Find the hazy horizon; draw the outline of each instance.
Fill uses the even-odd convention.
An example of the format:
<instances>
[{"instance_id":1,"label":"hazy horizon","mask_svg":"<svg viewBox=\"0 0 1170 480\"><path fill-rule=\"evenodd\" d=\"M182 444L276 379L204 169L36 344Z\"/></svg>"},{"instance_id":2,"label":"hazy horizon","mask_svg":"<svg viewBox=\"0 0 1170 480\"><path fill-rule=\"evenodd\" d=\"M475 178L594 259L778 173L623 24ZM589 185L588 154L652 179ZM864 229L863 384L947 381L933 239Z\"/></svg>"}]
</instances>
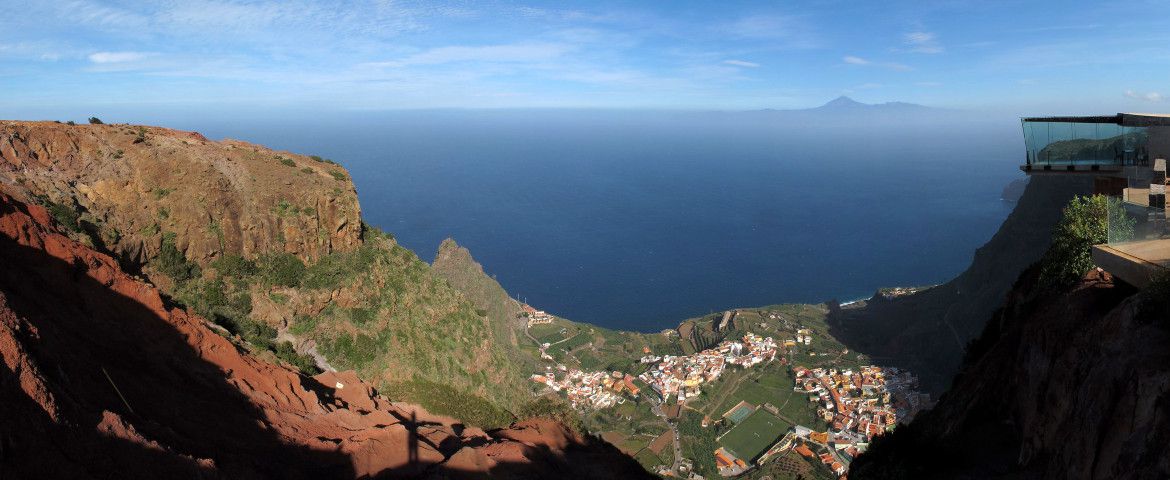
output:
<instances>
[{"instance_id":1,"label":"hazy horizon","mask_svg":"<svg viewBox=\"0 0 1170 480\"><path fill-rule=\"evenodd\" d=\"M323 112L449 108L561 108L735 110L808 108L845 94L867 103L902 101L938 107L999 112L1004 115L1065 114L1158 110L1166 103L1163 79L1169 71L1160 24L1170 11L1168 3L1036 2L1008 5L991 2L766 5L757 3L672 2L668 5L610 2L570 5L552 2L281 2L222 0L176 2L74 1L0 5L6 28L0 36L0 117L41 118L84 115L142 117L154 113L234 116L260 110Z\"/></svg>"}]
</instances>

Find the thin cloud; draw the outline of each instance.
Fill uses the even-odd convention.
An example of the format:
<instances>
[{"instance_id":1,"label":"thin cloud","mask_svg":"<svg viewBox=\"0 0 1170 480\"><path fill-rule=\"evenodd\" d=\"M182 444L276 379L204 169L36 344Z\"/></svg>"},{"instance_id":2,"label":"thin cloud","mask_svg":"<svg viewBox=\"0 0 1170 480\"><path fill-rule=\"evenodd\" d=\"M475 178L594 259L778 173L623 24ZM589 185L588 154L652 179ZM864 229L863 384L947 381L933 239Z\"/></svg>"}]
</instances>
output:
<instances>
[{"instance_id":1,"label":"thin cloud","mask_svg":"<svg viewBox=\"0 0 1170 480\"><path fill-rule=\"evenodd\" d=\"M762 66L758 63L748 61L732 59L722 61L723 65L724 64L736 66L740 67L755 68Z\"/></svg>"},{"instance_id":2,"label":"thin cloud","mask_svg":"<svg viewBox=\"0 0 1170 480\"><path fill-rule=\"evenodd\" d=\"M733 22L715 27L721 32L738 38L770 41L772 45L780 48L803 49L818 48L820 44L817 33L810 29L808 19L799 16L785 15L756 15L741 18Z\"/></svg>"},{"instance_id":3,"label":"thin cloud","mask_svg":"<svg viewBox=\"0 0 1170 480\"><path fill-rule=\"evenodd\" d=\"M904 64L893 62L877 62L851 55L847 55L842 59L845 64L858 66L873 67L878 67L898 71L908 71L913 69L909 66Z\"/></svg>"},{"instance_id":4,"label":"thin cloud","mask_svg":"<svg viewBox=\"0 0 1170 480\"><path fill-rule=\"evenodd\" d=\"M365 66L382 67L402 67L416 65L435 65L458 62L522 63L547 61L559 58L573 49L571 45L552 43L519 43L515 44L477 46L449 46L430 49L406 57L400 60L366 63Z\"/></svg>"},{"instance_id":5,"label":"thin cloud","mask_svg":"<svg viewBox=\"0 0 1170 480\"><path fill-rule=\"evenodd\" d=\"M128 51L120 52L97 52L89 55L88 58L90 62L97 64L124 63L139 61L152 55L148 53Z\"/></svg>"},{"instance_id":6,"label":"thin cloud","mask_svg":"<svg viewBox=\"0 0 1170 480\"><path fill-rule=\"evenodd\" d=\"M929 54L933 54L942 53L944 50L943 46L938 42L937 35L931 32L916 31L904 34L903 39L911 52Z\"/></svg>"},{"instance_id":7,"label":"thin cloud","mask_svg":"<svg viewBox=\"0 0 1170 480\"><path fill-rule=\"evenodd\" d=\"M1143 93L1130 90L1124 91L1124 96L1128 98L1146 101L1148 102L1155 103L1161 102L1166 99L1163 94L1156 92L1147 92Z\"/></svg>"}]
</instances>

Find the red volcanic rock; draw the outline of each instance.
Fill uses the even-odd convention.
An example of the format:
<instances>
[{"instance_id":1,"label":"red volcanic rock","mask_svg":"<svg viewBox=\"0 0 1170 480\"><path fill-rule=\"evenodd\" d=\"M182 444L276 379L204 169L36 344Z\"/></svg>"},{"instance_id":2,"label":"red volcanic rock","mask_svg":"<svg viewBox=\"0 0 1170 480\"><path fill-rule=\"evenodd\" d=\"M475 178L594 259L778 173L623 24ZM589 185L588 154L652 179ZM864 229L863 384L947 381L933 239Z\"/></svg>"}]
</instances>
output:
<instances>
[{"instance_id":1,"label":"red volcanic rock","mask_svg":"<svg viewBox=\"0 0 1170 480\"><path fill-rule=\"evenodd\" d=\"M154 287L122 271L115 260L57 233L45 209L0 194L0 478L278 478L473 477L477 476L599 478L649 476L638 464L606 443L578 435L553 421L531 421L488 433L412 406L389 402L351 372L327 373L311 378L251 356L246 350L212 331L204 319L169 305Z\"/></svg>"}]
</instances>

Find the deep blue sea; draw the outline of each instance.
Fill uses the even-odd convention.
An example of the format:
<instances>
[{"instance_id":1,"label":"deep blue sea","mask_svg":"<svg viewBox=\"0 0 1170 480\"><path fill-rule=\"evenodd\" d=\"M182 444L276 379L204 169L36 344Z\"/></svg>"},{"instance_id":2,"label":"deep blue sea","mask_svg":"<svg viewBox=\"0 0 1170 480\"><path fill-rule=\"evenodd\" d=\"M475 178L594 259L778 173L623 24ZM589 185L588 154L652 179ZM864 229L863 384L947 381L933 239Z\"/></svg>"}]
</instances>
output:
<instances>
[{"instance_id":1,"label":"deep blue sea","mask_svg":"<svg viewBox=\"0 0 1170 480\"><path fill-rule=\"evenodd\" d=\"M880 287L936 284L952 278L970 263L974 250L989 239L1014 205L999 199L1003 187L1019 176L1022 142L1015 119L888 121L827 119L811 122L740 113L560 111L421 111L385 113L358 113L309 119L293 117L265 122L224 119L177 126L199 130L212 138L232 137L337 160L353 172L366 220L388 231L429 262L443 238L454 237L511 293L560 316L615 328L654 331L677 324L682 319L732 307L864 298Z\"/></svg>"}]
</instances>

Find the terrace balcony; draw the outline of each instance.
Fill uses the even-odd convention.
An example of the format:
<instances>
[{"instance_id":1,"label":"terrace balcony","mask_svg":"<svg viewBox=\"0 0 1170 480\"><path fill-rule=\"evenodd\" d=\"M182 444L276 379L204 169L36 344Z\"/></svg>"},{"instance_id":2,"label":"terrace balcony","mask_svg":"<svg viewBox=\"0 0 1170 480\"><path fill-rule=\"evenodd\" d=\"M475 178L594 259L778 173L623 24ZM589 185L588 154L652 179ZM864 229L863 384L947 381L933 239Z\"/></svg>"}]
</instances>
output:
<instances>
[{"instance_id":1,"label":"terrace balcony","mask_svg":"<svg viewBox=\"0 0 1170 480\"><path fill-rule=\"evenodd\" d=\"M1094 264L1127 283L1142 288L1160 275L1170 274L1170 226L1167 222L1164 193L1146 196L1156 201L1146 205L1128 201L1120 201L1121 209L1109 209L1107 243L1092 247L1092 257ZM1160 173L1164 183L1165 173L1165 160L1157 160L1154 172Z\"/></svg>"}]
</instances>

